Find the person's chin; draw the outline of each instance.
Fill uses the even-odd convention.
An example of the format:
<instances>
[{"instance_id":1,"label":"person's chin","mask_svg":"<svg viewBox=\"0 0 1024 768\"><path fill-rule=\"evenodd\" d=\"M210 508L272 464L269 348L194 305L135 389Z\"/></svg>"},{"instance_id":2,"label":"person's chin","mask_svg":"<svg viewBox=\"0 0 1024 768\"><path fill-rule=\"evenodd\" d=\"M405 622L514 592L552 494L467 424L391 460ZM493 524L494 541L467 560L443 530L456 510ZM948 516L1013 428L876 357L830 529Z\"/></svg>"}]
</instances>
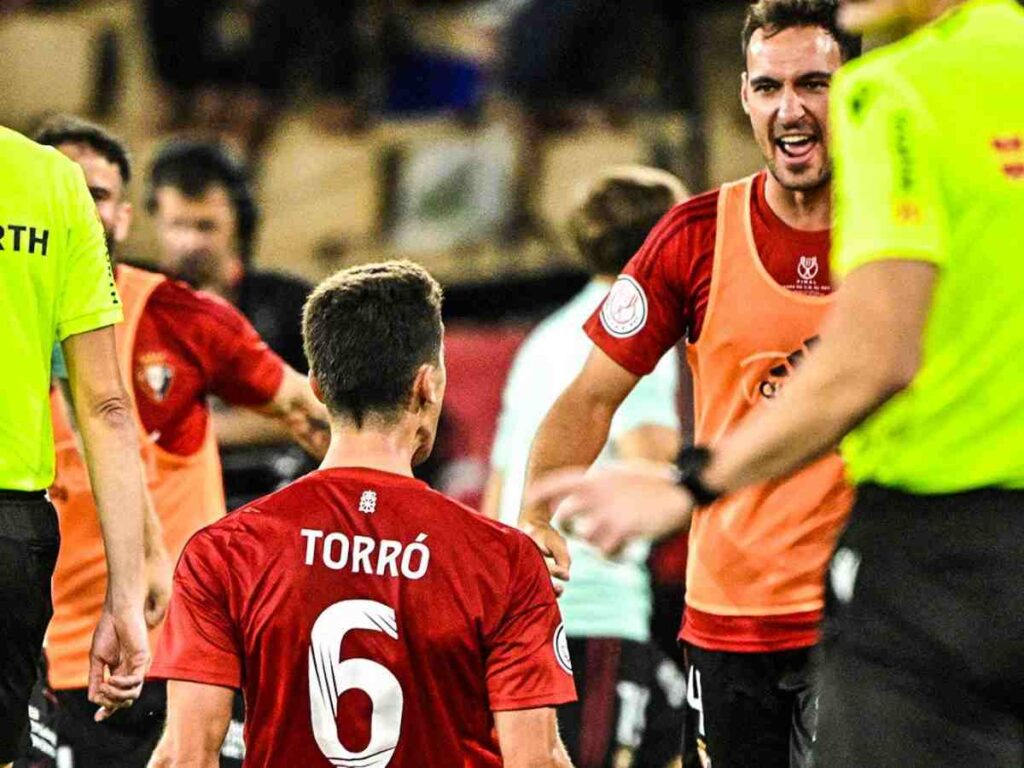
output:
<instances>
[{"instance_id":1,"label":"person's chin","mask_svg":"<svg viewBox=\"0 0 1024 768\"><path fill-rule=\"evenodd\" d=\"M828 183L830 176L829 172L819 166L807 164L794 166L778 165L771 169L775 178L783 188L791 192L805 192L815 190Z\"/></svg>"}]
</instances>

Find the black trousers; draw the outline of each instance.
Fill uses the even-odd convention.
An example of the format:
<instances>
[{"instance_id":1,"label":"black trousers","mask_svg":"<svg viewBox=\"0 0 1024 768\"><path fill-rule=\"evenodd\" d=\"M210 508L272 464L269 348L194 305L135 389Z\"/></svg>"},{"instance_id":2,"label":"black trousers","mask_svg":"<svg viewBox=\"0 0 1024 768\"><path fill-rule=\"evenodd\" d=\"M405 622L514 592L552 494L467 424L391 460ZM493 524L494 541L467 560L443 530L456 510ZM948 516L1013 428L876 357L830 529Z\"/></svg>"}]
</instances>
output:
<instances>
[{"instance_id":1,"label":"black trousers","mask_svg":"<svg viewBox=\"0 0 1024 768\"><path fill-rule=\"evenodd\" d=\"M815 650L811 649L757 653L739 653L708 650L687 644L685 648L688 670L687 700L693 715L687 722L687 747L696 751L702 768L808 768L811 764L811 750L816 724Z\"/></svg>"},{"instance_id":2,"label":"black trousers","mask_svg":"<svg viewBox=\"0 0 1024 768\"><path fill-rule=\"evenodd\" d=\"M1024 759L1024 492L989 489L950 495L920 496L869 485L861 487L847 528L840 539L830 568L816 768L844 768L855 764L879 768L935 768L971 766L1021 768Z\"/></svg>"},{"instance_id":3,"label":"black trousers","mask_svg":"<svg viewBox=\"0 0 1024 768\"><path fill-rule=\"evenodd\" d=\"M56 512L42 491L35 493L0 491L0 764L12 761L27 743L28 701L37 676L37 664L45 631L52 614L51 581L60 543Z\"/></svg>"}]
</instances>

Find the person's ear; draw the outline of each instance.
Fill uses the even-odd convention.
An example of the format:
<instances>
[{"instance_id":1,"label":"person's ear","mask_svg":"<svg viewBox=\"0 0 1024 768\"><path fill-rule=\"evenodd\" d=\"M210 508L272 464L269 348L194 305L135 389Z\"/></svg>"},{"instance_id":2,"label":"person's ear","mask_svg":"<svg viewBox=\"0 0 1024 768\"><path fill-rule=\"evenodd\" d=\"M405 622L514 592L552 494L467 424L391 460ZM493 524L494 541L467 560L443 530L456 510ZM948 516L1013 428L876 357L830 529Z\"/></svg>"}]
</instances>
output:
<instances>
[{"instance_id":1,"label":"person's ear","mask_svg":"<svg viewBox=\"0 0 1024 768\"><path fill-rule=\"evenodd\" d=\"M748 115L750 114L749 100L749 81L747 72L745 70L741 76L741 103L744 113Z\"/></svg>"},{"instance_id":2,"label":"person's ear","mask_svg":"<svg viewBox=\"0 0 1024 768\"><path fill-rule=\"evenodd\" d=\"M415 409L418 411L428 406L439 406L443 395L443 390L437 366L426 362L418 368L414 382L413 391Z\"/></svg>"},{"instance_id":3,"label":"person's ear","mask_svg":"<svg viewBox=\"0 0 1024 768\"><path fill-rule=\"evenodd\" d=\"M307 375L307 377L310 387L315 398L322 403L325 403L321 387L314 371L311 368Z\"/></svg>"}]
</instances>

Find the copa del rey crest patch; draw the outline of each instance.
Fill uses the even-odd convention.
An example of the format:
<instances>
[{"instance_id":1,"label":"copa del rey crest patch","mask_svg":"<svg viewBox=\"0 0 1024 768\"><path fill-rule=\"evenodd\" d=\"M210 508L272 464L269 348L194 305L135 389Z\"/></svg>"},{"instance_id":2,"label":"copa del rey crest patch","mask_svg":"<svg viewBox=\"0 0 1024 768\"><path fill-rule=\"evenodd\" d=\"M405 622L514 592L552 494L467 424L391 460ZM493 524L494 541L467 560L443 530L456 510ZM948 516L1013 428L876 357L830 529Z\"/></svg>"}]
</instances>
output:
<instances>
[{"instance_id":1,"label":"copa del rey crest patch","mask_svg":"<svg viewBox=\"0 0 1024 768\"><path fill-rule=\"evenodd\" d=\"M145 353L139 358L136 369L136 386L157 402L162 402L166 397L172 384L174 376L174 370L168 363L165 353L161 352Z\"/></svg>"},{"instance_id":2,"label":"copa del rey crest patch","mask_svg":"<svg viewBox=\"0 0 1024 768\"><path fill-rule=\"evenodd\" d=\"M628 338L638 333L645 325L648 311L647 298L640 284L633 278L627 275L621 275L617 279L605 300L600 313L600 319L603 327L614 338Z\"/></svg>"}]
</instances>

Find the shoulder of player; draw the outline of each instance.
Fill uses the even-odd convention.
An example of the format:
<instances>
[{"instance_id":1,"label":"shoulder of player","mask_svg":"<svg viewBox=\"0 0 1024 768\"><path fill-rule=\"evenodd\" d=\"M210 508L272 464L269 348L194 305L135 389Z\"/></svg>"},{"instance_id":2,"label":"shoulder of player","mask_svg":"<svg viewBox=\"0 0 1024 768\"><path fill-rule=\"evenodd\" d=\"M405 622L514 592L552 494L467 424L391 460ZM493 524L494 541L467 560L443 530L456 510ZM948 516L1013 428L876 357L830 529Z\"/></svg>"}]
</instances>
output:
<instances>
[{"instance_id":1,"label":"shoulder of player","mask_svg":"<svg viewBox=\"0 0 1024 768\"><path fill-rule=\"evenodd\" d=\"M666 240L687 233L689 228L713 225L717 217L718 200L720 192L720 188L715 188L692 197L676 205L665 214L655 228L652 234Z\"/></svg>"},{"instance_id":2,"label":"shoulder of player","mask_svg":"<svg viewBox=\"0 0 1024 768\"><path fill-rule=\"evenodd\" d=\"M218 324L234 329L244 322L244 317L238 309L222 298L209 292L194 289L186 283L168 278L153 291L149 301L149 308L163 309L176 316L193 318L201 324Z\"/></svg>"}]
</instances>

